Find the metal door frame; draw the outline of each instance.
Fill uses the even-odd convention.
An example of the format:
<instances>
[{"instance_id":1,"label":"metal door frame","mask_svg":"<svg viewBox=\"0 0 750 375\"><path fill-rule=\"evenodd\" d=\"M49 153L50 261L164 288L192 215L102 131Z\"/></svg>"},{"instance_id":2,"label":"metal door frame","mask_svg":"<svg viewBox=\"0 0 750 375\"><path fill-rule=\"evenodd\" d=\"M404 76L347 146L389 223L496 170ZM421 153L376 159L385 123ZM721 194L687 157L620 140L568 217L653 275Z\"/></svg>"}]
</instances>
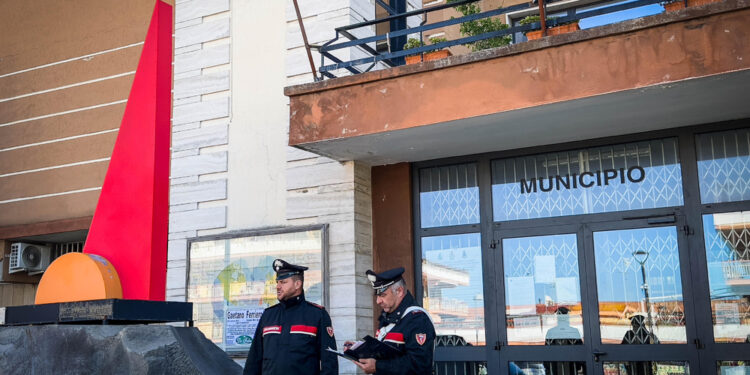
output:
<instances>
[{"instance_id":1,"label":"metal door frame","mask_svg":"<svg viewBox=\"0 0 750 375\"><path fill-rule=\"evenodd\" d=\"M507 231L569 225L584 225L590 230L600 228L598 223L631 222L635 216L644 219L674 214L681 217L688 231L687 239L680 233L681 268L685 269L682 253L687 251L690 273L689 278L683 276L683 293L690 291L692 302L683 296L686 304L691 302L695 329L691 337L701 340L696 344L704 348L699 350L700 368L703 373L716 373L716 360L742 360L750 350L750 344L717 344L713 342L713 327L706 258L703 236L702 215L706 214L737 211L750 211L750 200L746 201L712 204L700 204L695 137L699 134L745 128L749 127L748 118L719 123L698 125L633 134L479 154L424 161L411 164L413 229L415 269L415 275L421 275L421 238L436 235L478 232L481 236L485 306L485 330L487 345L483 347L456 347L436 348L435 358L444 361L486 361L489 374L507 374L507 367L502 370L498 362L507 351L500 338L505 338L503 319L505 319L504 296L496 294L496 290L504 290L501 274L502 268L496 269L493 241L498 230ZM648 140L667 137L677 137L683 185L683 206L534 219L503 222L494 222L493 217L491 171L491 160L556 151ZM475 224L421 229L420 224L419 169L457 164L476 163L480 201L480 222ZM581 273L581 277L593 277L594 284L586 280L589 292L596 292L595 273L591 274L595 263L590 262L592 269ZM421 278L415 278L415 296L419 301L422 296ZM582 287L582 304L591 297L584 296ZM584 258L579 257L579 268L586 258L584 253ZM591 373L592 368L587 360L587 367ZM593 257L593 237L590 246ZM690 285L686 289L685 284L688 278ZM584 337L592 337L585 330ZM579 253L585 248L579 244ZM595 311L598 319L598 303ZM588 308L589 313L593 315L593 309Z\"/></svg>"},{"instance_id":2,"label":"metal door frame","mask_svg":"<svg viewBox=\"0 0 750 375\"><path fill-rule=\"evenodd\" d=\"M494 277L496 286L495 297L497 314L494 325L497 329L496 336L500 344L492 353L488 361L488 369L497 371L491 373L504 374L508 373L509 362L521 361L536 362L552 361L557 362L583 362L587 369L592 367L593 362L588 354L591 350L591 334L589 326L587 312L590 308L587 293L588 286L585 280L585 269L583 231L585 227L581 224L561 224L559 225L541 226L537 225L524 228L515 228L505 229L497 224L493 236L496 247L492 252L492 256L495 269ZM583 313L583 345L558 346L534 345L524 346L508 345L506 325L504 261L503 263L503 239L545 236L560 234L575 234L576 238L578 261L579 283Z\"/></svg>"},{"instance_id":3,"label":"metal door frame","mask_svg":"<svg viewBox=\"0 0 750 375\"><path fill-rule=\"evenodd\" d=\"M669 223L669 216L654 217L623 221L590 223L585 224L585 247L587 259L586 272L587 282L590 286L588 300L594 304L594 308L589 310L590 314L589 321L592 325L594 351L602 353L599 361L595 361L592 374L603 375L603 361L629 362L648 361L684 361L688 363L690 374L702 374L701 370L697 345L695 341L698 337L698 329L696 311L694 304L693 278L694 268L691 264L691 252L688 246L687 235L683 229L685 225L685 218L681 215L673 215L674 221ZM599 314L595 252L593 236L594 232L617 230L632 230L650 228L655 227L674 227L677 235L678 249L685 321L686 344L633 345L611 344L601 344L601 338Z\"/></svg>"}]
</instances>

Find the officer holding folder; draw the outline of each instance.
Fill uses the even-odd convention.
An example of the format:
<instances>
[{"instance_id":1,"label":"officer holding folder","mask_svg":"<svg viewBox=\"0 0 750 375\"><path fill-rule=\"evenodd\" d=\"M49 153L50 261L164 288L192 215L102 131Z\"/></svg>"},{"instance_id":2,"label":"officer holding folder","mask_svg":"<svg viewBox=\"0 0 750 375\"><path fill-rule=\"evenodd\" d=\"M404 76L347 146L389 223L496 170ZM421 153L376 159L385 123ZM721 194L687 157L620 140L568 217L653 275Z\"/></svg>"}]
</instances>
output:
<instances>
[{"instance_id":1,"label":"officer holding folder","mask_svg":"<svg viewBox=\"0 0 750 375\"><path fill-rule=\"evenodd\" d=\"M368 270L366 273L377 297L376 302L383 309L379 319L379 327L375 335L378 340L397 349L399 354L384 359L364 358L355 363L367 374L387 375L392 374L411 374L418 375L431 374L433 366L434 343L436 335L432 321L427 311L418 306L413 296L407 289L402 276L405 269L401 267L378 273Z\"/></svg>"}]
</instances>

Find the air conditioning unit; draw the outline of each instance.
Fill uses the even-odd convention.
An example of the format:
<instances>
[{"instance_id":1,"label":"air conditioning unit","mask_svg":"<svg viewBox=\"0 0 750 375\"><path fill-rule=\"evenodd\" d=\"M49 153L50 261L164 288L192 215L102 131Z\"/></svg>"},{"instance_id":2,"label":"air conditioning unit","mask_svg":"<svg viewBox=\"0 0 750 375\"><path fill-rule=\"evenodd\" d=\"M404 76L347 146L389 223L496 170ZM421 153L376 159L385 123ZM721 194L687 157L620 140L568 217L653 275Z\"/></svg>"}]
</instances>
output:
<instances>
[{"instance_id":1,"label":"air conditioning unit","mask_svg":"<svg viewBox=\"0 0 750 375\"><path fill-rule=\"evenodd\" d=\"M9 262L9 273L13 273L25 271L32 275L42 273L46 270L50 263L51 257L51 250L49 247L33 244L21 243L11 243L11 250Z\"/></svg>"}]
</instances>

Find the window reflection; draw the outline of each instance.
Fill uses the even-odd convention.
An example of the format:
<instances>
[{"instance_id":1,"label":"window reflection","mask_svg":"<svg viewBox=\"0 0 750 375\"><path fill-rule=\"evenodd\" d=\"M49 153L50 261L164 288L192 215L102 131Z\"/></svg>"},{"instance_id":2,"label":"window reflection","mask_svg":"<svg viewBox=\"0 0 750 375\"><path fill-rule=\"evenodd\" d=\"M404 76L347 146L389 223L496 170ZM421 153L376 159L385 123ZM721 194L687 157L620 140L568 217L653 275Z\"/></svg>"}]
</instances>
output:
<instances>
[{"instance_id":1,"label":"window reflection","mask_svg":"<svg viewBox=\"0 0 750 375\"><path fill-rule=\"evenodd\" d=\"M509 362L509 375L582 375L586 374L584 362L518 362Z\"/></svg>"},{"instance_id":2,"label":"window reflection","mask_svg":"<svg viewBox=\"0 0 750 375\"><path fill-rule=\"evenodd\" d=\"M677 139L664 139L497 160L492 161L493 216L495 221L515 220L620 211L661 207L678 206L683 204L681 171Z\"/></svg>"},{"instance_id":3,"label":"window reflection","mask_svg":"<svg viewBox=\"0 0 750 375\"><path fill-rule=\"evenodd\" d=\"M422 228L479 223L479 190L477 180L476 164L461 164L463 165L446 166L420 169L420 215Z\"/></svg>"},{"instance_id":4,"label":"window reflection","mask_svg":"<svg viewBox=\"0 0 750 375\"><path fill-rule=\"evenodd\" d=\"M594 232L595 257L601 337L603 344L639 344L686 343L686 334L676 227L660 227L600 232Z\"/></svg>"},{"instance_id":5,"label":"window reflection","mask_svg":"<svg viewBox=\"0 0 750 375\"><path fill-rule=\"evenodd\" d=\"M582 310L579 285L578 252L576 234L557 235L503 239L503 253L505 276L505 289L508 341L509 345L579 345L583 343Z\"/></svg>"},{"instance_id":6,"label":"window reflection","mask_svg":"<svg viewBox=\"0 0 750 375\"><path fill-rule=\"evenodd\" d=\"M721 361L717 362L717 375L750 375L750 361L746 360L742 361Z\"/></svg>"},{"instance_id":7,"label":"window reflection","mask_svg":"<svg viewBox=\"0 0 750 375\"><path fill-rule=\"evenodd\" d=\"M226 351L246 352L251 343L257 321L265 308L277 303L275 288L276 283L272 263L275 258L282 258L291 263L310 267L305 273L304 289L306 300L319 304L323 303L323 290L321 265L322 253L321 229L309 231L192 242L190 248L189 280L187 290L187 300L193 303L194 324L210 340ZM238 311L252 318L226 320L228 315L239 316Z\"/></svg>"},{"instance_id":8,"label":"window reflection","mask_svg":"<svg viewBox=\"0 0 750 375\"><path fill-rule=\"evenodd\" d=\"M436 345L443 346L485 345L483 285L482 277L481 238L479 233L422 237L422 284L424 288L423 306L429 311L435 325L437 336Z\"/></svg>"},{"instance_id":9,"label":"window reflection","mask_svg":"<svg viewBox=\"0 0 750 375\"><path fill-rule=\"evenodd\" d=\"M750 212L733 212L731 213L711 214L703 216L704 238L706 250L712 311L714 327L715 342L732 342L737 343L750 342Z\"/></svg>"},{"instance_id":10,"label":"window reflection","mask_svg":"<svg viewBox=\"0 0 750 375\"><path fill-rule=\"evenodd\" d=\"M723 132L710 133L697 136L697 150L699 182L702 203L732 202L750 199L750 129L742 129Z\"/></svg>"},{"instance_id":11,"label":"window reflection","mask_svg":"<svg viewBox=\"0 0 750 375\"><path fill-rule=\"evenodd\" d=\"M660 362L647 362L605 362L603 365L604 375L686 375L690 374L688 364L684 362L658 361Z\"/></svg>"},{"instance_id":12,"label":"window reflection","mask_svg":"<svg viewBox=\"0 0 750 375\"><path fill-rule=\"evenodd\" d=\"M434 365L434 375L486 375L488 374L486 362L470 361L458 361L444 362L442 361L438 362L436 361Z\"/></svg>"}]
</instances>

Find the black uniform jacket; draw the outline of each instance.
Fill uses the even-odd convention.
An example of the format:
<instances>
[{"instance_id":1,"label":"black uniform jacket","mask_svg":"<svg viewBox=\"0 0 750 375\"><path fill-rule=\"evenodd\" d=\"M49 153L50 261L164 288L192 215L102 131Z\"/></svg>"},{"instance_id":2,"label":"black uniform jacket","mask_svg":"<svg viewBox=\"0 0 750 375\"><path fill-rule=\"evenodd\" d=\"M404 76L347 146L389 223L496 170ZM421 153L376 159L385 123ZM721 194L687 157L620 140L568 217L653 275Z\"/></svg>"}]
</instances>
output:
<instances>
[{"instance_id":1,"label":"black uniform jacket","mask_svg":"<svg viewBox=\"0 0 750 375\"><path fill-rule=\"evenodd\" d=\"M325 350L327 347L337 349L330 317L323 307L306 301L303 294L279 303L266 309L260 319L250 348L244 370L244 374L261 375L285 375L316 374L329 375L338 374L338 361L336 355Z\"/></svg>"},{"instance_id":2,"label":"black uniform jacket","mask_svg":"<svg viewBox=\"0 0 750 375\"><path fill-rule=\"evenodd\" d=\"M411 293L407 293L397 309L390 313L382 313L379 319L379 329L376 335L386 326L391 323L397 323L384 337L383 342L396 347L402 351L404 355L386 360L376 360L376 375L403 374L426 375L432 373L435 333L434 327L429 317L423 311L412 311L404 316L404 312L408 307L417 305Z\"/></svg>"}]
</instances>

